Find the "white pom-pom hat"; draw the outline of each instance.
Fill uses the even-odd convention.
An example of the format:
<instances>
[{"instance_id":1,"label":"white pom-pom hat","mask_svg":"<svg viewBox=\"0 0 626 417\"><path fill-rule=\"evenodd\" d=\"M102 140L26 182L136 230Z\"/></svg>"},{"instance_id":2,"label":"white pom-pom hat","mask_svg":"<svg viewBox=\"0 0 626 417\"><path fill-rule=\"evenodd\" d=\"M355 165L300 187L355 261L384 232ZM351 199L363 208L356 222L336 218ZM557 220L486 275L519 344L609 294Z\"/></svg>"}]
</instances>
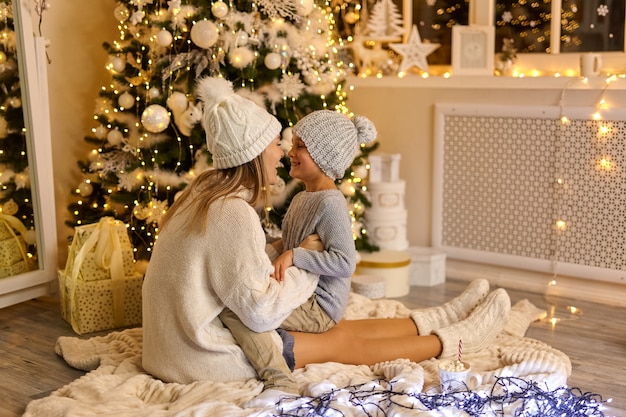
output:
<instances>
[{"instance_id":1,"label":"white pom-pom hat","mask_svg":"<svg viewBox=\"0 0 626 417\"><path fill-rule=\"evenodd\" d=\"M232 83L224 78L208 77L198 80L196 94L203 103L202 125L206 133L207 148L212 155L214 168L225 169L245 164L260 155L271 142L281 132L282 127L279 121L265 110L253 102L240 96L233 91Z\"/></svg>"},{"instance_id":2,"label":"white pom-pom hat","mask_svg":"<svg viewBox=\"0 0 626 417\"><path fill-rule=\"evenodd\" d=\"M367 143L376 139L377 133L375 126L367 117L357 115L352 120L340 113L328 110L317 110L304 117L293 127L293 131L305 144L312 158L324 173L332 179L342 178L345 172L353 162L358 145Z\"/></svg>"}]
</instances>

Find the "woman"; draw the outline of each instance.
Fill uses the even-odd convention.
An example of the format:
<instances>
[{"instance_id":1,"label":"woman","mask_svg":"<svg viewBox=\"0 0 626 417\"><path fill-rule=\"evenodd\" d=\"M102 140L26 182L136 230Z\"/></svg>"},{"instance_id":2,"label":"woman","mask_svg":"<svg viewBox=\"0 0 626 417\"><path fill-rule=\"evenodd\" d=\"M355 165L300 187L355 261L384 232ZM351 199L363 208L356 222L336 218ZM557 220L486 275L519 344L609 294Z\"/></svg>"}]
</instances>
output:
<instances>
[{"instance_id":1,"label":"woman","mask_svg":"<svg viewBox=\"0 0 626 417\"><path fill-rule=\"evenodd\" d=\"M143 290L143 365L146 371L165 381L187 383L198 380L230 381L248 379L257 376L218 315L226 307L233 311L247 327L257 332L278 328L284 319L313 293L318 277L295 267L286 268L282 282L272 279L273 269L268 252L275 258L278 254L266 242L255 208L260 203L267 205L269 186L277 181L277 166L282 155L279 140L281 125L275 118L252 102L234 94L231 83L221 78L204 78L198 85L199 96L204 103L203 124L215 169L204 172L188 187L167 212L146 275ZM433 357L450 357L456 355L459 338L463 340L465 352L477 351L489 344L504 326L510 307L510 300L503 290L490 291L485 280L473 282L460 297L441 307L413 312L411 319L394 319L342 321L324 334L311 334L298 332L275 334L275 342L282 345L285 358L295 355L295 366L331 361L353 364L370 364L404 357L417 362Z\"/></svg>"}]
</instances>

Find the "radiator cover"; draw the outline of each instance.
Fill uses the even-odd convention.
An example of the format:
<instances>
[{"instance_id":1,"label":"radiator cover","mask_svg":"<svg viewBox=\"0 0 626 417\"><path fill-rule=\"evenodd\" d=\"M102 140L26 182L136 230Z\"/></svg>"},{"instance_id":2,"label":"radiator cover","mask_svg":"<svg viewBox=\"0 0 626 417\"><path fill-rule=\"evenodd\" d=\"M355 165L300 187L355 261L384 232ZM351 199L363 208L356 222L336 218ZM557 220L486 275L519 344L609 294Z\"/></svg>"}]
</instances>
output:
<instances>
[{"instance_id":1,"label":"radiator cover","mask_svg":"<svg viewBox=\"0 0 626 417\"><path fill-rule=\"evenodd\" d=\"M483 106L460 104L436 104L435 109L435 140L433 202L433 245L445 250L450 258L607 281L626 282L626 115L624 110L602 111L602 120L594 120L595 109L583 108L496 106Z\"/></svg>"}]
</instances>

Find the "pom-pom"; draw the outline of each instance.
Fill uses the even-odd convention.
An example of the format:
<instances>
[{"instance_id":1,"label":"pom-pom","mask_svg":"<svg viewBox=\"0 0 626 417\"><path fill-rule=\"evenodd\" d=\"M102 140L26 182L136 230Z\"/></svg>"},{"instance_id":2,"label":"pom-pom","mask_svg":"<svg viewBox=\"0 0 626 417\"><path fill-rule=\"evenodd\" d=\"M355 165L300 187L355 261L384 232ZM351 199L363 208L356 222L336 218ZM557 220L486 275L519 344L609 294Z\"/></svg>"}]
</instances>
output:
<instances>
[{"instance_id":1,"label":"pom-pom","mask_svg":"<svg viewBox=\"0 0 626 417\"><path fill-rule=\"evenodd\" d=\"M373 123L366 117L357 115L355 116L353 121L357 130L357 140L359 144L363 144L368 143L376 139L377 135L377 131Z\"/></svg>"},{"instance_id":2,"label":"pom-pom","mask_svg":"<svg viewBox=\"0 0 626 417\"><path fill-rule=\"evenodd\" d=\"M233 91L232 82L229 81L223 78L211 77L207 77L202 79L197 83L196 94L201 101L203 102L205 107L211 107L233 95Z\"/></svg>"}]
</instances>

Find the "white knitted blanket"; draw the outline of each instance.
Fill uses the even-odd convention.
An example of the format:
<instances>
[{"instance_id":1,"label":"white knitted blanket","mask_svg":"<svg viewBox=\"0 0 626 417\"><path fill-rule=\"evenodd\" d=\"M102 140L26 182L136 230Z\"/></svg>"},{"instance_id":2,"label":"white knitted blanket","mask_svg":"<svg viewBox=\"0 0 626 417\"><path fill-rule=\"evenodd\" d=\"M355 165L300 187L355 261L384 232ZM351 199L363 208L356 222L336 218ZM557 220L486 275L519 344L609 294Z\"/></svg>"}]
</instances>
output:
<instances>
[{"instance_id":1,"label":"white knitted blanket","mask_svg":"<svg viewBox=\"0 0 626 417\"><path fill-rule=\"evenodd\" d=\"M165 383L146 374L141 367L142 328L134 328L87 339L72 337L59 337L55 350L70 366L87 371L86 375L55 391L50 396L32 401L27 407L24 417L79 416L101 416L154 417L167 416L188 417L300 415L351 416L466 416L465 412L443 406L435 410L427 410L415 399L414 394L438 393L437 359L415 363L402 359L369 366L358 366L329 363L311 365L294 373L304 395L267 408L244 408L243 404L262 391L262 384L256 380L226 383L201 381L190 384ZM497 377L518 377L528 381L534 381L547 389L553 389L564 386L571 372L571 363L566 355L539 341L502 332L489 348L477 354L463 356L482 377L484 384L475 391L487 395L492 391ZM410 311L396 300L372 300L352 293L346 318L353 319L383 317L407 317ZM509 406L506 415L511 415L513 407Z\"/></svg>"}]
</instances>

